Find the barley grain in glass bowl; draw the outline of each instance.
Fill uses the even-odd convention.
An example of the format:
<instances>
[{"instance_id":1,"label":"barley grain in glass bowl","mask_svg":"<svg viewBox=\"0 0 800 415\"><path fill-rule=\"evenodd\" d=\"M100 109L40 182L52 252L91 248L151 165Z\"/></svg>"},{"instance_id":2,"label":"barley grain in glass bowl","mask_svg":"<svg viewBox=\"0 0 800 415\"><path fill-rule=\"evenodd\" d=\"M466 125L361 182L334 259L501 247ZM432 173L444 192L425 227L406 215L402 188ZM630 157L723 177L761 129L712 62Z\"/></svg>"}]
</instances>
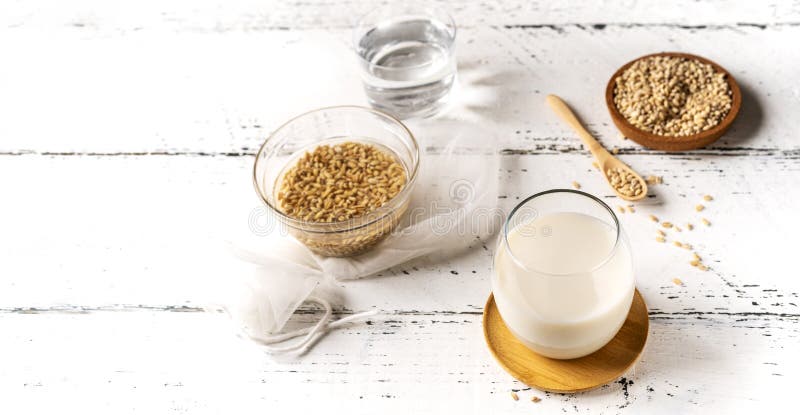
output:
<instances>
[{"instance_id":1,"label":"barley grain in glass bowl","mask_svg":"<svg viewBox=\"0 0 800 415\"><path fill-rule=\"evenodd\" d=\"M408 128L394 117L376 110L357 106L339 106L313 110L290 120L273 132L262 145L257 154L253 171L254 185L259 196L286 231L315 253L325 256L344 257L363 253L391 233L408 207L419 165L419 148L415 138ZM313 169L318 164L308 163L308 153L319 153L320 148L337 150L350 144L355 143L356 147L367 146L401 166L405 179L399 189L392 193L392 197L373 210L351 217L339 217L327 215L327 223L316 219L304 211L300 214L287 203L286 194L288 179L298 172L292 170L303 162ZM351 156L343 162L360 163Z\"/></svg>"}]
</instances>

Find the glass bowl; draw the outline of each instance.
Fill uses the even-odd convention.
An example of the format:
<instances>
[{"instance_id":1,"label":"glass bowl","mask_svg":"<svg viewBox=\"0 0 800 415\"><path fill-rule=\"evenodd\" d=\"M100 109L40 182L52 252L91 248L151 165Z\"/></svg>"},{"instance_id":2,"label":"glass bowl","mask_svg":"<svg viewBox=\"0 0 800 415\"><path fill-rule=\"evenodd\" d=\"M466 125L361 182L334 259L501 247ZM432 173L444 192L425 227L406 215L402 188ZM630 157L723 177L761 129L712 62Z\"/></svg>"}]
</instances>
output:
<instances>
[{"instance_id":1,"label":"glass bowl","mask_svg":"<svg viewBox=\"0 0 800 415\"><path fill-rule=\"evenodd\" d=\"M253 171L253 179L256 191L271 212L289 233L315 253L325 256L342 257L356 255L367 250L391 233L408 207L411 193L416 180L419 164L419 148L415 138L408 128L394 117L373 109L355 106L338 106L314 110L293 118L274 131L265 141L257 153ZM338 222L325 223L301 220L287 215L280 209L277 196L283 173L307 152L320 145L332 145L344 142L357 142L374 145L380 149L391 153L404 168L407 180L401 191L379 208L364 215Z\"/></svg>"}]
</instances>

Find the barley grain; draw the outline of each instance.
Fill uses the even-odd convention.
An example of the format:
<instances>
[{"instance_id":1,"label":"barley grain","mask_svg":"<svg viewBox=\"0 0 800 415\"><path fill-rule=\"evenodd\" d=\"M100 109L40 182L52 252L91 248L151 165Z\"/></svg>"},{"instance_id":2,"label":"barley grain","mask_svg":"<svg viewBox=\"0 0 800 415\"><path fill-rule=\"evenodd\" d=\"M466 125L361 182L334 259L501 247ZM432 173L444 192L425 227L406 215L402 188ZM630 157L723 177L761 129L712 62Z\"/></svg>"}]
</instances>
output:
<instances>
[{"instance_id":1,"label":"barley grain","mask_svg":"<svg viewBox=\"0 0 800 415\"><path fill-rule=\"evenodd\" d=\"M614 167L616 168L606 170L606 175L611 186L618 192L629 197L638 196L642 194L645 185L637 178L631 170L620 167Z\"/></svg>"},{"instance_id":2,"label":"barley grain","mask_svg":"<svg viewBox=\"0 0 800 415\"><path fill-rule=\"evenodd\" d=\"M730 110L732 103L732 95L724 74L716 72L712 66L692 59L678 57L656 56L636 61L619 76L615 79L614 104L623 116L637 128L659 135L678 136L685 136L698 133L712 128L721 122Z\"/></svg>"},{"instance_id":3,"label":"barley grain","mask_svg":"<svg viewBox=\"0 0 800 415\"><path fill-rule=\"evenodd\" d=\"M372 145L354 142L346 142L333 145L321 145L306 153L282 176L282 183L277 197L281 210L289 216L300 220L327 223L346 220L364 215L382 206L399 193L406 184L406 172L396 158Z\"/></svg>"}]
</instances>

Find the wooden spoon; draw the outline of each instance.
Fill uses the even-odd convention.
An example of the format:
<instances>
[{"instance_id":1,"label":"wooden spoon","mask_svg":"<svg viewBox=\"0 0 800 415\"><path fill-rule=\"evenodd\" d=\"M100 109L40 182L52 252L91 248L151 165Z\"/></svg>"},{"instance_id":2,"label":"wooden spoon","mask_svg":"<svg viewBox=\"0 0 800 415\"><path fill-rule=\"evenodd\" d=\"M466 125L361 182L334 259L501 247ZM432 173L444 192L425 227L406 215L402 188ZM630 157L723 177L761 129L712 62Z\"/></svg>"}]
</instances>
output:
<instances>
[{"instance_id":1,"label":"wooden spoon","mask_svg":"<svg viewBox=\"0 0 800 415\"><path fill-rule=\"evenodd\" d=\"M608 152L583 126L565 102L555 95L548 95L546 99L548 104L559 117L573 128L595 158L604 177L614 191L620 198L630 201L637 201L646 197L648 189L645 180L628 166Z\"/></svg>"}]
</instances>

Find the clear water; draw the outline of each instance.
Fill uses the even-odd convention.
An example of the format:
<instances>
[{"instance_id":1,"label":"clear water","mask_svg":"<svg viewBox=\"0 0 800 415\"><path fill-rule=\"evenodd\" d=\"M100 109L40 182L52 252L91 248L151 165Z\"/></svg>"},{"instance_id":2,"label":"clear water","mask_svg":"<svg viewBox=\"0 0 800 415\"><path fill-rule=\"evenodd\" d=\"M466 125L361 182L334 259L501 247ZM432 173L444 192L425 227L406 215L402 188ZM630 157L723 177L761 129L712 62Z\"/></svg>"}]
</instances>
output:
<instances>
[{"instance_id":1,"label":"clear water","mask_svg":"<svg viewBox=\"0 0 800 415\"><path fill-rule=\"evenodd\" d=\"M385 22L367 31L358 42L357 51L362 59L364 85L367 96L373 106L401 118L430 115L443 106L454 82L456 71L456 66L452 30L439 21L428 19L399 19Z\"/></svg>"}]
</instances>

